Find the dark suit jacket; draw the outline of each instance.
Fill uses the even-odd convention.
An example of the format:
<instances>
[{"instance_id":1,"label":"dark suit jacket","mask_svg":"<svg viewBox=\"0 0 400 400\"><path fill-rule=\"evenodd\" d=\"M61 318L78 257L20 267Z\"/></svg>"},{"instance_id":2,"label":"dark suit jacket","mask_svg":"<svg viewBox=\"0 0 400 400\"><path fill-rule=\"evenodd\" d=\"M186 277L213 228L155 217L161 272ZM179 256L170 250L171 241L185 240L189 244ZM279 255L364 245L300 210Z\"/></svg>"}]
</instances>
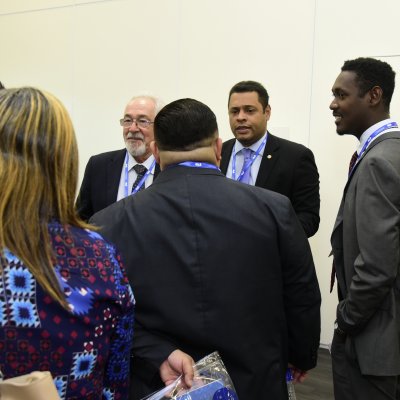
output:
<instances>
[{"instance_id":1,"label":"dark suit jacket","mask_svg":"<svg viewBox=\"0 0 400 400\"><path fill-rule=\"evenodd\" d=\"M126 149L111 151L90 157L86 167L79 194L76 202L76 206L78 213L82 219L87 220L95 213L115 202L116 202L122 169L126 154ZM156 164L154 172L155 179L160 170L159 165Z\"/></svg>"},{"instance_id":2,"label":"dark suit jacket","mask_svg":"<svg viewBox=\"0 0 400 400\"><path fill-rule=\"evenodd\" d=\"M340 328L348 333L348 348L354 347L361 373L368 375L393 376L400 375L400 202L400 132L390 132L380 136L371 143L356 166L352 175L346 185L331 239L338 284L341 296L337 311L337 320Z\"/></svg>"},{"instance_id":3,"label":"dark suit jacket","mask_svg":"<svg viewBox=\"0 0 400 400\"><path fill-rule=\"evenodd\" d=\"M282 195L227 179L217 170L175 166L162 171L152 186L132 197L126 198L97 213L90 221L102 227L100 232L116 245L122 253L136 300L136 319L134 345L136 359L150 359L157 368L174 348L179 348L193 356L196 360L214 351L219 351L237 390L240 400L269 399L288 399L284 375L288 361L305 370L315 367L320 331L320 293L308 240L296 217L288 199ZM135 393L130 399L138 399L146 393ZM149 391L158 389L150 386Z\"/></svg>"},{"instance_id":4,"label":"dark suit jacket","mask_svg":"<svg viewBox=\"0 0 400 400\"><path fill-rule=\"evenodd\" d=\"M256 180L255 185L287 196L291 201L294 209L306 233L307 237L313 236L318 230L320 218L319 217L320 202L319 189L319 176L312 151L303 145L280 138L273 135L268 132L268 138ZM223 144L221 166L221 171L226 174L233 150L235 139L231 139Z\"/></svg>"}]
</instances>

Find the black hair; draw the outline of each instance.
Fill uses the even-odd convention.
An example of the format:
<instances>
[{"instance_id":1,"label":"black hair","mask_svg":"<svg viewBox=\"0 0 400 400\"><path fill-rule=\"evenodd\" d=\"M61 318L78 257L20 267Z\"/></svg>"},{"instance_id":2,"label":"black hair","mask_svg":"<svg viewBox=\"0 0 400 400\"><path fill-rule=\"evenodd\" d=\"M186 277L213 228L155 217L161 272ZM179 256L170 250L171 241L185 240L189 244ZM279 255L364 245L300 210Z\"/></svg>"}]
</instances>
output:
<instances>
[{"instance_id":1,"label":"black hair","mask_svg":"<svg viewBox=\"0 0 400 400\"><path fill-rule=\"evenodd\" d=\"M363 96L375 86L379 86L382 90L382 100L386 110L389 110L391 100L395 86L395 73L390 65L383 61L372 58L361 58L363 57L352 60L346 60L341 69L343 71L351 71L355 73L357 77L357 82L359 89L359 97Z\"/></svg>"},{"instance_id":2,"label":"black hair","mask_svg":"<svg viewBox=\"0 0 400 400\"><path fill-rule=\"evenodd\" d=\"M175 151L187 151L203 146L206 139L211 139L215 137L218 130L216 116L208 106L194 99L186 98L171 102L160 110L155 119L154 124L154 133L156 142L160 150Z\"/></svg>"},{"instance_id":3,"label":"black hair","mask_svg":"<svg viewBox=\"0 0 400 400\"><path fill-rule=\"evenodd\" d=\"M255 81L241 81L232 87L229 93L228 103L233 93L256 92L257 92L259 102L263 107L263 111L268 106L269 102L269 96L267 91L264 86L259 83Z\"/></svg>"}]
</instances>

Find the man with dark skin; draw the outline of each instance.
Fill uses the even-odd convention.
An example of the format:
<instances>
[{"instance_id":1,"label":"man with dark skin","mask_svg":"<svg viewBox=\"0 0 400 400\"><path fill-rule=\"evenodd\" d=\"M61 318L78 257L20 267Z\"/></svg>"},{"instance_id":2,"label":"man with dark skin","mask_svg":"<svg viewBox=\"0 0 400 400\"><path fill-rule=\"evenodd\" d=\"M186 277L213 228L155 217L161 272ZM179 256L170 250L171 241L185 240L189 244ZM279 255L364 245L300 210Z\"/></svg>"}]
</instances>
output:
<instances>
[{"instance_id":1,"label":"man with dark skin","mask_svg":"<svg viewBox=\"0 0 400 400\"><path fill-rule=\"evenodd\" d=\"M339 300L332 346L332 359L335 400L380 400L399 399L400 351L400 279L399 275L400 257L400 133L397 123L390 118L389 109L394 87L395 74L388 63L370 58L359 58L345 62L332 88L334 98L330 105L335 121L337 133L341 135L354 135L359 141L359 145L352 159L346 184L331 239L334 262L333 273L336 273Z\"/></svg>"}]
</instances>

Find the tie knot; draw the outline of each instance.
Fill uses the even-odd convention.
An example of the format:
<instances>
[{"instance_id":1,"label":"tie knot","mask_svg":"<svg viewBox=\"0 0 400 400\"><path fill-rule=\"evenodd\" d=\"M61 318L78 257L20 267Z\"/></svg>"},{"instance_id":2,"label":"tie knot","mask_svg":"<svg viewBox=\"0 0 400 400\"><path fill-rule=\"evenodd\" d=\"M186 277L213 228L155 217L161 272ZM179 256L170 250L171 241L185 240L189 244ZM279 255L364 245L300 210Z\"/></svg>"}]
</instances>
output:
<instances>
[{"instance_id":1,"label":"tie knot","mask_svg":"<svg viewBox=\"0 0 400 400\"><path fill-rule=\"evenodd\" d=\"M138 164L137 164L133 166L133 168L137 174L137 175L141 175L142 176L146 173L147 169L144 165Z\"/></svg>"}]
</instances>

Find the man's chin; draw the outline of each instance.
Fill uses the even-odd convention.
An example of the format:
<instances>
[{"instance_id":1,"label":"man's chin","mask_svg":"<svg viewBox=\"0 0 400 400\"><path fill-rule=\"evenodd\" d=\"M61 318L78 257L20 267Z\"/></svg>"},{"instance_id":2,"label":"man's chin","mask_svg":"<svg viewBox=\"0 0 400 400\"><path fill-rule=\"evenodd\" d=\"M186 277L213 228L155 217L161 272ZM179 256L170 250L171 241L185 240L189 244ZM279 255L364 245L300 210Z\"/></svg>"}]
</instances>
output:
<instances>
[{"instance_id":1,"label":"man's chin","mask_svg":"<svg viewBox=\"0 0 400 400\"><path fill-rule=\"evenodd\" d=\"M336 132L339 136L350 135L354 135L353 133L345 129L342 129L338 128L337 127Z\"/></svg>"},{"instance_id":2,"label":"man's chin","mask_svg":"<svg viewBox=\"0 0 400 400\"><path fill-rule=\"evenodd\" d=\"M146 153L146 148L144 145L138 146L133 146L128 144L126 147L128 152L130 153L132 157L141 157L145 155Z\"/></svg>"},{"instance_id":3,"label":"man's chin","mask_svg":"<svg viewBox=\"0 0 400 400\"><path fill-rule=\"evenodd\" d=\"M248 134L237 134L237 132L234 136L243 146L247 146L251 145L254 141L252 136Z\"/></svg>"}]
</instances>

